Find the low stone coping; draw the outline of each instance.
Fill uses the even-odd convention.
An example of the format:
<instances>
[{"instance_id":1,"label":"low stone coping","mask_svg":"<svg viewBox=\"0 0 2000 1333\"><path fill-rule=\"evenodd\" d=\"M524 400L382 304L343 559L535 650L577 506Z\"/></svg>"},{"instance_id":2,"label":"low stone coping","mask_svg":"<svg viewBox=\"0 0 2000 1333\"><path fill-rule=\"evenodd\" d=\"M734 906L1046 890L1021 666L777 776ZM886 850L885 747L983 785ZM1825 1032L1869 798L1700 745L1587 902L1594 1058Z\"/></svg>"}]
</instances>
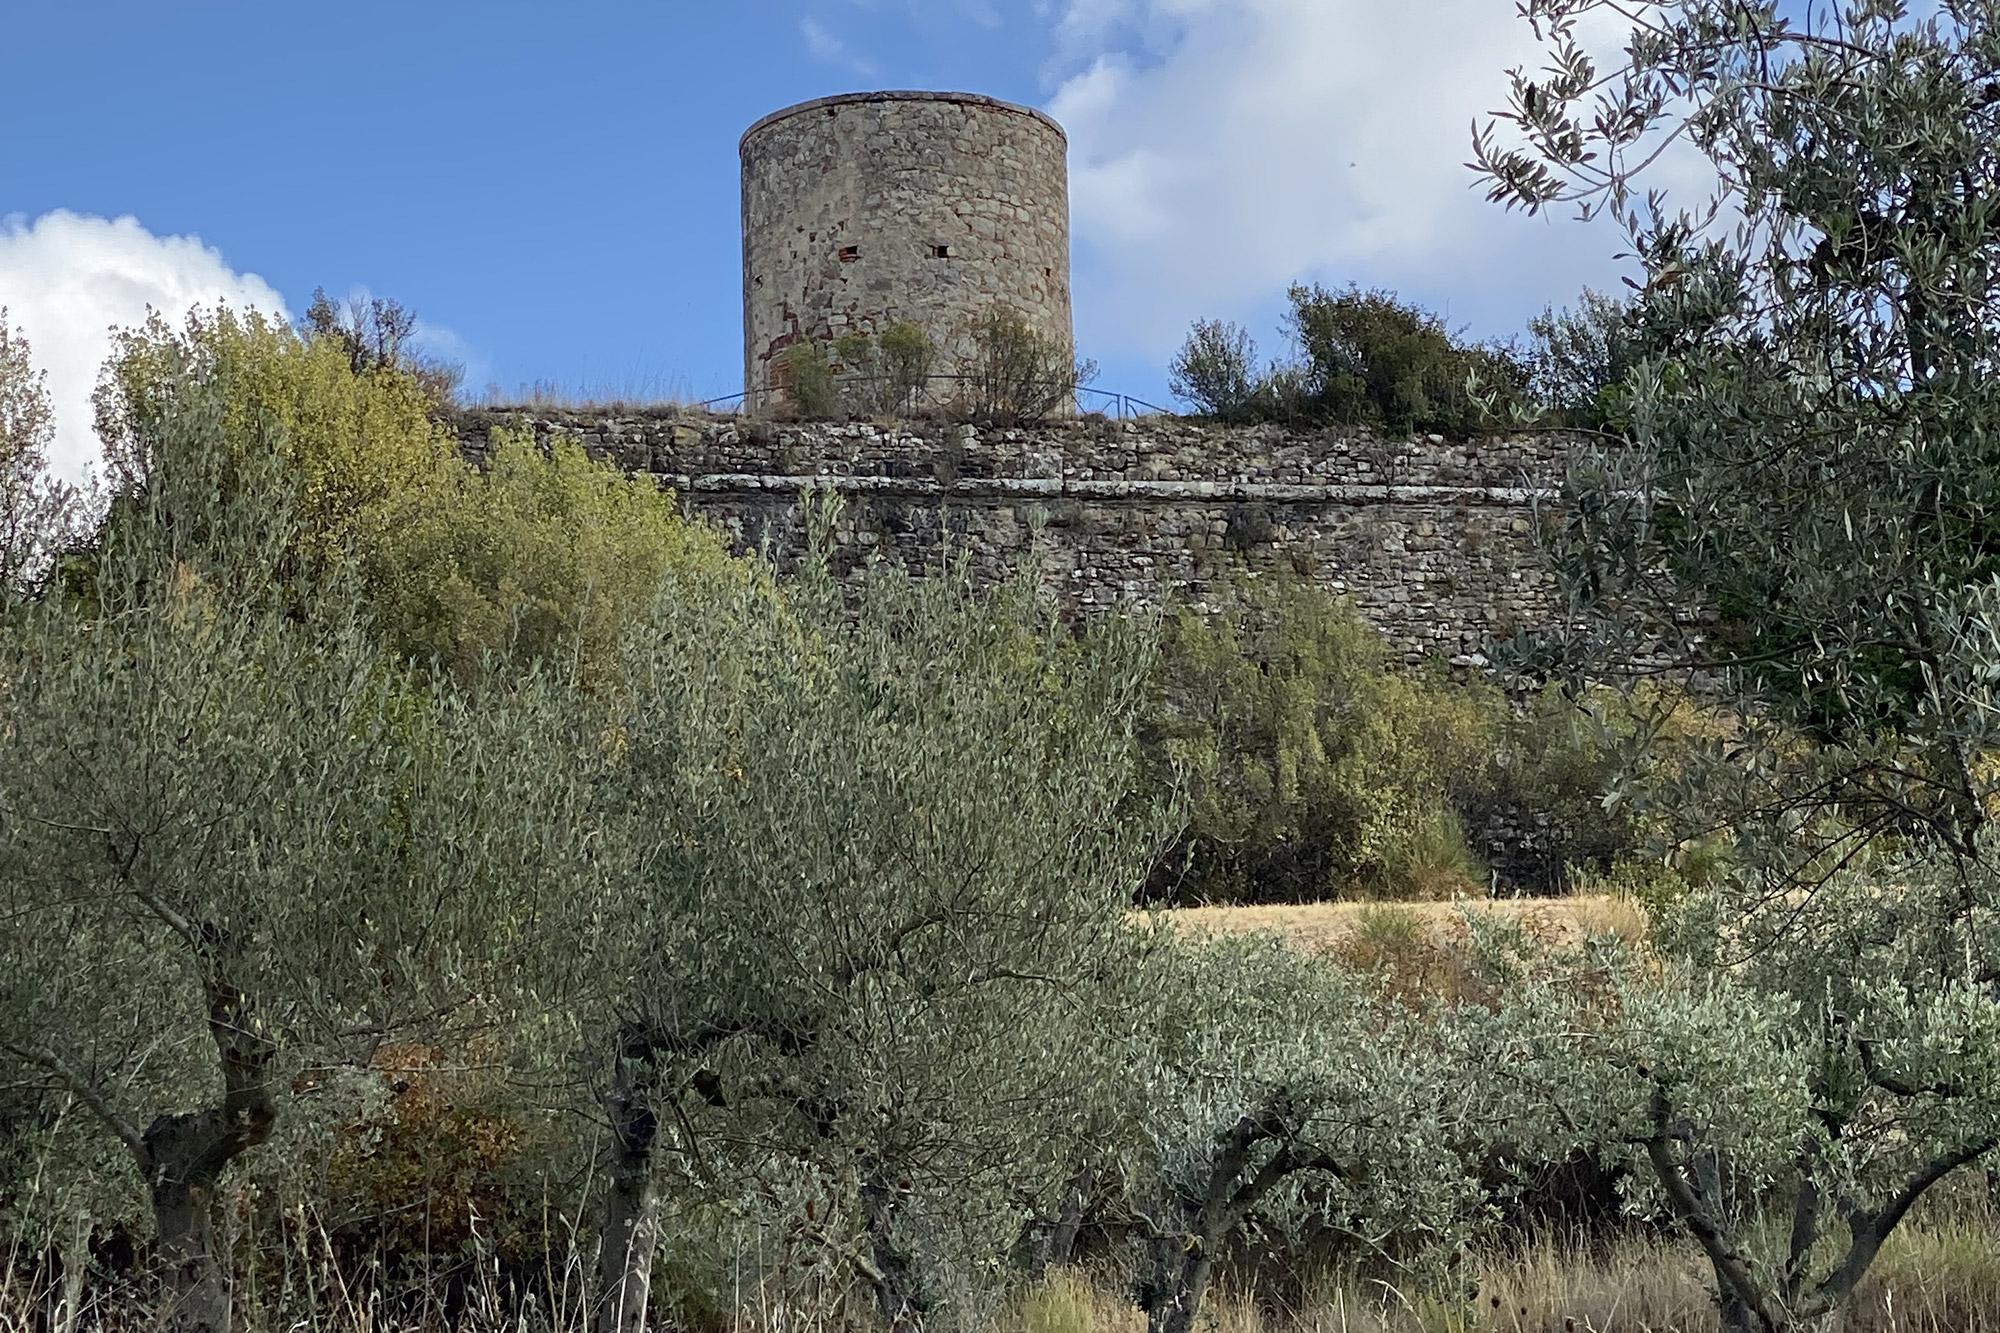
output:
<instances>
[{"instance_id":1,"label":"low stone coping","mask_svg":"<svg viewBox=\"0 0 2000 1333\"><path fill-rule=\"evenodd\" d=\"M842 94L823 97L785 107L761 117L746 130L739 141L739 153L746 148L751 138L770 126L790 118L824 108L856 104L879 103L940 102L998 110L1027 116L1040 122L1067 142L1067 135L1060 123L1047 113L1035 108L979 94L928 90L885 90Z\"/></svg>"},{"instance_id":2,"label":"low stone coping","mask_svg":"<svg viewBox=\"0 0 2000 1333\"><path fill-rule=\"evenodd\" d=\"M947 485L932 479L875 475L718 473L714 474L665 474L659 479L680 492L798 492L813 488L946 499L1061 499L1126 500L1134 502L1193 501L1354 504L1359 503L1461 504L1527 506L1553 495L1553 489L1412 484L1313 484L1160 480L1084 480L1057 478L967 478Z\"/></svg>"}]
</instances>

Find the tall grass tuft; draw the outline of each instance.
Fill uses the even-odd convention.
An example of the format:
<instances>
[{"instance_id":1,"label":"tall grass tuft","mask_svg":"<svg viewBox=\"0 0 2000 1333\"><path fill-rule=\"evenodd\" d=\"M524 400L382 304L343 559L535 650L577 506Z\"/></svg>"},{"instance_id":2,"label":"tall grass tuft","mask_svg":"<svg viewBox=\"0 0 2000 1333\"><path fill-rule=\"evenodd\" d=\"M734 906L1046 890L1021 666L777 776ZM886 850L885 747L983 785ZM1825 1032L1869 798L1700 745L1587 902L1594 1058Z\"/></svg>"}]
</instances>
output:
<instances>
[{"instance_id":1,"label":"tall grass tuft","mask_svg":"<svg viewBox=\"0 0 2000 1333\"><path fill-rule=\"evenodd\" d=\"M1497 1246L1473 1255L1467 1276L1472 1293L1426 1291L1340 1270L1324 1275L1294 1307L1258 1298L1241 1285L1223 1284L1202 1314L1207 1333L1720 1333L1711 1274L1703 1255L1689 1242L1633 1233L1606 1239L1545 1237ZM2000 1252L1993 1218L1975 1206L1915 1219L1890 1242L1850 1306L1822 1333L2000 1333ZM1140 1333L1145 1325L1112 1273L1068 1269L1023 1294L996 1326L997 1333Z\"/></svg>"},{"instance_id":2,"label":"tall grass tuft","mask_svg":"<svg viewBox=\"0 0 2000 1333\"><path fill-rule=\"evenodd\" d=\"M1338 1269L1306 1284L1304 1295L1276 1301L1246 1272L1219 1283L1202 1315L1203 1333L1720 1333L1709 1268L1692 1244L1632 1233L1614 1237L1526 1239L1476 1252L1460 1272L1464 1285L1440 1291ZM492 1261L477 1263L478 1276L452 1305L388 1289L381 1266L344 1271L323 1228L300 1219L280 1281L264 1286L246 1280L238 1289L236 1324L241 1333L589 1333L588 1258L580 1245L550 1257L548 1271L532 1291L511 1290ZM1892 1240L1849 1308L1822 1333L2000 1333L2000 1255L1993 1218L1976 1205L1916 1219ZM136 1333L157 1328L159 1312L142 1287L14 1252L0 1251L0 1333ZM663 1307L653 1325L709 1333L862 1333L877 1326L872 1303L842 1284L827 1285L810 1274L792 1283L752 1261L748 1279L713 1317L692 1319ZM1113 1268L1088 1265L1056 1270L989 1312L971 1312L951 1325L968 1333L1145 1333L1145 1316L1130 1302L1128 1282Z\"/></svg>"}]
</instances>

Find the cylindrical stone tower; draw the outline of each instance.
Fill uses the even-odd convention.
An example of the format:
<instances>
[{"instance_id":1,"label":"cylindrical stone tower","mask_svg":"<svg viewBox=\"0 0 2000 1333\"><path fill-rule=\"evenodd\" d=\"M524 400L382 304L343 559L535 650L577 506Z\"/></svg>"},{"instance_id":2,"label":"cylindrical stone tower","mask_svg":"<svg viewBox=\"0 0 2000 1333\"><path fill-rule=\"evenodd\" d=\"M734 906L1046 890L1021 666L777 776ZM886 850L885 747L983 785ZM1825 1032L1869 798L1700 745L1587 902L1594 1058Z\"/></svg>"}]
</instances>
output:
<instances>
[{"instance_id":1,"label":"cylindrical stone tower","mask_svg":"<svg viewBox=\"0 0 2000 1333\"><path fill-rule=\"evenodd\" d=\"M948 371L968 349L970 325L995 304L1011 305L1042 335L1071 342L1066 136L1055 120L1033 109L970 94L897 91L834 96L796 105L760 119L742 138L746 403L754 410L783 386L783 350L800 339L829 340L851 333L877 334L892 321L909 320L924 328L939 350L938 369Z\"/></svg>"}]
</instances>

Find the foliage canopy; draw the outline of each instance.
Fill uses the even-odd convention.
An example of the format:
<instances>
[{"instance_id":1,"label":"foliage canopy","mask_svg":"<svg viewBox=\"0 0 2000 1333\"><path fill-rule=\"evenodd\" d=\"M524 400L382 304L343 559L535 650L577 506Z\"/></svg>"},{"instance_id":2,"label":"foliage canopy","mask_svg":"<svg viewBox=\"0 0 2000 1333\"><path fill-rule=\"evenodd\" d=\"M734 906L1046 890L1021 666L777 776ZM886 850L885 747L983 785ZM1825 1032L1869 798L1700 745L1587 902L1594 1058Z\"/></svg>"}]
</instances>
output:
<instances>
[{"instance_id":1,"label":"foliage canopy","mask_svg":"<svg viewBox=\"0 0 2000 1333\"><path fill-rule=\"evenodd\" d=\"M352 569L386 642L413 662L437 661L467 681L489 653L520 666L573 659L586 679L600 679L615 663L620 627L647 607L670 569L725 579L746 575L714 534L682 519L673 496L560 440L543 449L530 436L501 430L483 467L468 462L425 385L405 368L392 345L380 355L344 336L301 337L260 315L196 311L178 332L157 318L120 335L98 394L98 418L114 477L127 486L138 485L157 463L149 452L160 424L182 408L175 398L191 375L215 389L232 458L220 475L227 486L262 441L274 441L293 492L295 575L314 578L341 566Z\"/></svg>"}]
</instances>

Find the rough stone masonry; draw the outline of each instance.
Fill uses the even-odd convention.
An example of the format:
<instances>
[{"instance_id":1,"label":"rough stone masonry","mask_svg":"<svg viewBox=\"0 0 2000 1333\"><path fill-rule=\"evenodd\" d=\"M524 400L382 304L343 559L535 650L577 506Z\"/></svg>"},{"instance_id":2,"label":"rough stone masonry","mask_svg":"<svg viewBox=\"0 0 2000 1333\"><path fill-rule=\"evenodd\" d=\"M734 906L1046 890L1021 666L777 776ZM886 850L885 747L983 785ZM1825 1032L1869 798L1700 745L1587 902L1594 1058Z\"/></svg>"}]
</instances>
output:
<instances>
[{"instance_id":1,"label":"rough stone masonry","mask_svg":"<svg viewBox=\"0 0 2000 1333\"><path fill-rule=\"evenodd\" d=\"M941 354L937 370L946 372L974 350L974 322L998 304L1014 308L1035 332L1063 347L1072 343L1066 142L1061 126L1040 111L968 93L876 92L824 98L777 111L754 124L741 140L746 408L754 414L781 397L787 384L784 351L801 340L825 342L850 334L879 335L892 321L909 320L923 328Z\"/></svg>"},{"instance_id":2,"label":"rough stone masonry","mask_svg":"<svg viewBox=\"0 0 2000 1333\"><path fill-rule=\"evenodd\" d=\"M911 423L792 424L664 411L653 413L467 411L459 427L468 454L484 454L496 426L528 427L543 442L563 434L632 472L652 475L679 495L688 514L720 524L743 550L767 545L781 561L796 558L805 540L799 501L808 487L832 488L846 499L835 538L842 563L853 568L870 554L920 565L962 552L982 581L998 581L1028 562L1044 585L1079 612L1176 598L1199 607L1226 605L1239 581L1270 571L1291 570L1348 597L1408 661L1435 654L1465 668L1481 665L1489 642L1550 621L1557 607L1553 576L1538 556L1532 529L1534 499L1556 485L1566 441L1547 434L1494 436L1454 442L1435 436L1396 440L1353 428L1300 433L1273 426L1223 427L1163 418L1121 422L1087 418L1012 430Z\"/></svg>"}]
</instances>

